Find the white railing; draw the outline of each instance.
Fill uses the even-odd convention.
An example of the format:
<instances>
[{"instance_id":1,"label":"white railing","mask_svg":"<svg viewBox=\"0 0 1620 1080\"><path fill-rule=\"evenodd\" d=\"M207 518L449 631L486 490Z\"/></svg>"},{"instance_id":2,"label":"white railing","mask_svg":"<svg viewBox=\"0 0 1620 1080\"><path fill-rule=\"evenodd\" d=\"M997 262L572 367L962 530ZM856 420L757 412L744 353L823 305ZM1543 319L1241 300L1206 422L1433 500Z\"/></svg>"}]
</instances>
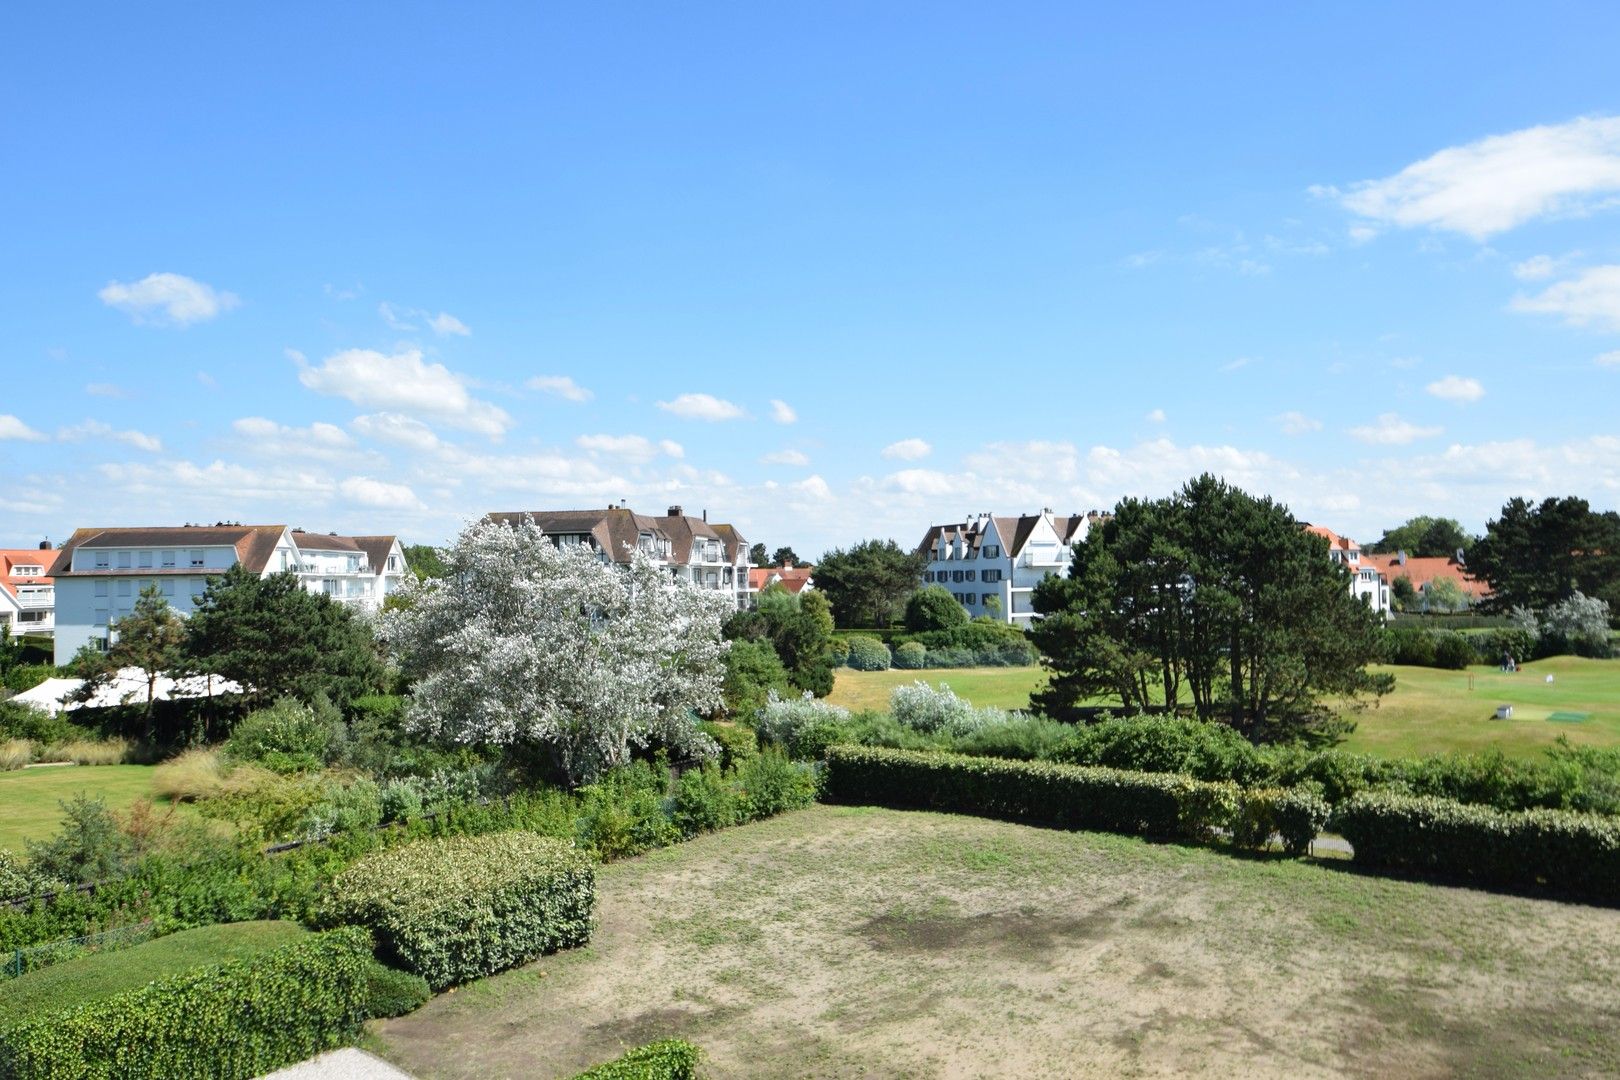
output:
<instances>
[{"instance_id":1,"label":"white railing","mask_svg":"<svg viewBox=\"0 0 1620 1080\"><path fill-rule=\"evenodd\" d=\"M23 609L50 608L54 606L54 594L32 594L19 592L17 599L18 606Z\"/></svg>"}]
</instances>

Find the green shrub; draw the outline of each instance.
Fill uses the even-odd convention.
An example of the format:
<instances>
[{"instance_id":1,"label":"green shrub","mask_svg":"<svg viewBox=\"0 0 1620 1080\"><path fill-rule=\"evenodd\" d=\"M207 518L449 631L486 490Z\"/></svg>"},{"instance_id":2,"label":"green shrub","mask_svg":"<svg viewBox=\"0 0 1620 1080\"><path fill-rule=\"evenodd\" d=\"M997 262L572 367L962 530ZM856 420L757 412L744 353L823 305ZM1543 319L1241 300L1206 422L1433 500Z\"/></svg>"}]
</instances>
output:
<instances>
[{"instance_id":1,"label":"green shrub","mask_svg":"<svg viewBox=\"0 0 1620 1080\"><path fill-rule=\"evenodd\" d=\"M750 820L758 820L811 805L816 798L816 778L814 770L806 765L791 761L781 753L767 751L741 766L736 773L736 781L741 790L745 815Z\"/></svg>"},{"instance_id":2,"label":"green shrub","mask_svg":"<svg viewBox=\"0 0 1620 1080\"><path fill-rule=\"evenodd\" d=\"M345 783L325 784L323 797L308 810L301 832L306 839L324 839L335 833L375 828L383 821L383 806L379 784L366 777L356 777Z\"/></svg>"},{"instance_id":3,"label":"green shrub","mask_svg":"<svg viewBox=\"0 0 1620 1080\"><path fill-rule=\"evenodd\" d=\"M1473 639L1483 661L1495 665L1501 665L1504 655L1513 657L1516 664L1521 664L1531 659L1535 654L1537 646L1537 633L1518 627L1495 628Z\"/></svg>"},{"instance_id":4,"label":"green shrub","mask_svg":"<svg viewBox=\"0 0 1620 1080\"><path fill-rule=\"evenodd\" d=\"M1354 797L1334 811L1332 827L1352 843L1355 862L1377 868L1436 875L1486 885L1523 887L1541 885L1610 902L1620 900L1620 821L1603 816L1540 809L1507 813L1439 798L1371 792Z\"/></svg>"},{"instance_id":5,"label":"green shrub","mask_svg":"<svg viewBox=\"0 0 1620 1080\"><path fill-rule=\"evenodd\" d=\"M425 979L420 976L390 967L372 959L365 969L366 989L366 1014L369 1019L392 1018L408 1014L431 999L432 991Z\"/></svg>"},{"instance_id":6,"label":"green shrub","mask_svg":"<svg viewBox=\"0 0 1620 1080\"><path fill-rule=\"evenodd\" d=\"M847 639L842 637L833 637L829 643L829 657L834 666L843 666L847 664L850 649Z\"/></svg>"},{"instance_id":7,"label":"green shrub","mask_svg":"<svg viewBox=\"0 0 1620 1080\"><path fill-rule=\"evenodd\" d=\"M1053 760L1073 764L1155 772L1178 772L1207 781L1230 780L1246 786L1270 779L1258 749L1228 725L1183 717L1156 716L1113 718L1072 730L1074 735L1053 753Z\"/></svg>"},{"instance_id":8,"label":"green shrub","mask_svg":"<svg viewBox=\"0 0 1620 1080\"><path fill-rule=\"evenodd\" d=\"M731 826L742 820L746 811L744 799L736 784L715 765L706 765L701 768L688 770L677 780L672 815L673 823L685 838Z\"/></svg>"},{"instance_id":9,"label":"green shrub","mask_svg":"<svg viewBox=\"0 0 1620 1080\"><path fill-rule=\"evenodd\" d=\"M8 850L0 847L0 901L30 895L34 889L34 877L24 862Z\"/></svg>"},{"instance_id":10,"label":"green shrub","mask_svg":"<svg viewBox=\"0 0 1620 1080\"><path fill-rule=\"evenodd\" d=\"M865 671L873 671L888 670L891 665L891 656L889 648L879 639L862 635L852 635L847 638L848 654L846 662L851 669Z\"/></svg>"},{"instance_id":11,"label":"green shrub","mask_svg":"<svg viewBox=\"0 0 1620 1080\"><path fill-rule=\"evenodd\" d=\"M98 1080L170 1080L256 1076L296 1062L352 1039L365 1015L369 942L364 932L352 928L314 935L286 923L244 923L193 930L121 950L76 959L22 976L0 988L0 1069L7 1078L94 1078Z\"/></svg>"},{"instance_id":12,"label":"green shrub","mask_svg":"<svg viewBox=\"0 0 1620 1080\"><path fill-rule=\"evenodd\" d=\"M988 725L950 740L950 745L944 748L958 753L1025 760L1048 759L1069 742L1075 730L1072 725L1042 717L1014 713L1003 723Z\"/></svg>"},{"instance_id":13,"label":"green shrub","mask_svg":"<svg viewBox=\"0 0 1620 1080\"><path fill-rule=\"evenodd\" d=\"M1477 652L1467 636L1455 631L1442 631L1434 634L1434 667L1450 670L1462 670L1477 661Z\"/></svg>"},{"instance_id":14,"label":"green shrub","mask_svg":"<svg viewBox=\"0 0 1620 1080\"><path fill-rule=\"evenodd\" d=\"M759 747L757 735L752 728L735 724L706 721L699 725L700 730L714 739L721 749L720 765L722 769L729 769L758 754Z\"/></svg>"},{"instance_id":15,"label":"green shrub","mask_svg":"<svg viewBox=\"0 0 1620 1080\"><path fill-rule=\"evenodd\" d=\"M680 833L666 812L667 774L664 766L646 762L638 762L603 773L596 783L578 789L581 801L577 840L583 847L593 848L604 861L624 858L673 843L680 839Z\"/></svg>"},{"instance_id":16,"label":"green shrub","mask_svg":"<svg viewBox=\"0 0 1620 1080\"><path fill-rule=\"evenodd\" d=\"M679 1039L666 1039L629 1051L616 1060L599 1065L576 1076L573 1080L694 1080L701 1055L699 1048L693 1044Z\"/></svg>"},{"instance_id":17,"label":"green shrub","mask_svg":"<svg viewBox=\"0 0 1620 1080\"><path fill-rule=\"evenodd\" d=\"M927 666L928 656L927 649L920 643L913 641L908 641L899 645L894 649L893 666L905 670L918 670Z\"/></svg>"},{"instance_id":18,"label":"green shrub","mask_svg":"<svg viewBox=\"0 0 1620 1080\"><path fill-rule=\"evenodd\" d=\"M437 990L520 964L544 953L585 943L589 939L594 898L594 865L585 853L564 842L523 831L422 840L365 856L335 878L324 918L330 923L359 923L376 933L381 958L422 976Z\"/></svg>"},{"instance_id":19,"label":"green shrub","mask_svg":"<svg viewBox=\"0 0 1620 1080\"><path fill-rule=\"evenodd\" d=\"M1396 625L1386 630L1384 641L1385 660L1391 664L1429 667L1435 664L1435 640L1430 632L1420 627Z\"/></svg>"},{"instance_id":20,"label":"green shrub","mask_svg":"<svg viewBox=\"0 0 1620 1080\"><path fill-rule=\"evenodd\" d=\"M840 802L915 807L1037 821L1080 828L1159 836L1194 834L1230 825L1226 819L1206 820L1201 815L1221 812L1222 799L1208 797L1205 789L1217 786L1175 775L887 749L838 746L828 750L825 789L829 797Z\"/></svg>"},{"instance_id":21,"label":"green shrub","mask_svg":"<svg viewBox=\"0 0 1620 1080\"><path fill-rule=\"evenodd\" d=\"M780 699L773 692L760 714L756 731L761 742L779 747L791 757L802 760L819 758L827 746L847 739L850 719L849 711L816 699L808 692L797 698Z\"/></svg>"},{"instance_id":22,"label":"green shrub","mask_svg":"<svg viewBox=\"0 0 1620 1080\"><path fill-rule=\"evenodd\" d=\"M1232 839L1235 846L1264 850L1274 835L1280 838L1284 850L1290 855L1299 856L1305 854L1314 840L1327 825L1332 810L1323 797L1311 788L1260 788L1243 790L1239 796L1232 826Z\"/></svg>"},{"instance_id":23,"label":"green shrub","mask_svg":"<svg viewBox=\"0 0 1620 1080\"><path fill-rule=\"evenodd\" d=\"M17 664L5 672L0 679L0 686L15 693L22 693L35 687L56 675L56 668L50 664Z\"/></svg>"},{"instance_id":24,"label":"green shrub","mask_svg":"<svg viewBox=\"0 0 1620 1080\"><path fill-rule=\"evenodd\" d=\"M59 744L88 738L93 734L68 720L63 712L52 714L40 708L16 702L0 701L0 742L11 740L28 740L41 745Z\"/></svg>"},{"instance_id":25,"label":"green shrub","mask_svg":"<svg viewBox=\"0 0 1620 1080\"><path fill-rule=\"evenodd\" d=\"M48 841L26 843L31 872L38 878L74 884L97 882L121 876L133 852L130 839L120 828L117 820L101 799L88 797L82 791L70 801L58 803L64 814L63 826Z\"/></svg>"},{"instance_id":26,"label":"green shrub","mask_svg":"<svg viewBox=\"0 0 1620 1080\"><path fill-rule=\"evenodd\" d=\"M280 774L317 769L325 763L340 735L341 721L334 715L323 715L304 703L290 698L283 698L266 708L254 711L237 724L225 746L226 755L233 761L255 763ZM333 712L328 705L324 712Z\"/></svg>"}]
</instances>

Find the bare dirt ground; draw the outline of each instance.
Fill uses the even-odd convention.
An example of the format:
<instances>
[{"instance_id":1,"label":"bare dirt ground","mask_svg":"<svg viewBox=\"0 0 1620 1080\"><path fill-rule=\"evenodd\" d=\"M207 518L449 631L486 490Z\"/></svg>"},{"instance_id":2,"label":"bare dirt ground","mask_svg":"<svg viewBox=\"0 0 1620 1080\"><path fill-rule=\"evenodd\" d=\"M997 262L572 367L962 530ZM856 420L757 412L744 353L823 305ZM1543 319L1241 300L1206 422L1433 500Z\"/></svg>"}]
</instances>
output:
<instances>
[{"instance_id":1,"label":"bare dirt ground","mask_svg":"<svg viewBox=\"0 0 1620 1080\"><path fill-rule=\"evenodd\" d=\"M961 817L858 808L819 807L603 868L597 932L591 945L458 990L376 1030L376 1049L418 1077L565 1077L651 1039L678 1034L701 1044L711 1077L1468 1076L1611 1076L1620 1074L1620 911L1372 877L1313 863L1238 859L1215 851Z\"/></svg>"}]
</instances>

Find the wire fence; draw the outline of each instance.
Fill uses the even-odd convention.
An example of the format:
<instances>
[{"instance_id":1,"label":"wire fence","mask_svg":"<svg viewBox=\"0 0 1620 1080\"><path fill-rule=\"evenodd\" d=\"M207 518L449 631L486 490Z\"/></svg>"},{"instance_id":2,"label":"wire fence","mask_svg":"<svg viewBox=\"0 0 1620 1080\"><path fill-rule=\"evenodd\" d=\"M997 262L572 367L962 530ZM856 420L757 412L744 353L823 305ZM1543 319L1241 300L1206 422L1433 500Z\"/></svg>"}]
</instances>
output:
<instances>
[{"instance_id":1,"label":"wire fence","mask_svg":"<svg viewBox=\"0 0 1620 1080\"><path fill-rule=\"evenodd\" d=\"M72 938L11 950L0 967L0 980L15 978L27 972L93 953L110 951L135 945L151 939L155 934L153 921L148 921Z\"/></svg>"}]
</instances>

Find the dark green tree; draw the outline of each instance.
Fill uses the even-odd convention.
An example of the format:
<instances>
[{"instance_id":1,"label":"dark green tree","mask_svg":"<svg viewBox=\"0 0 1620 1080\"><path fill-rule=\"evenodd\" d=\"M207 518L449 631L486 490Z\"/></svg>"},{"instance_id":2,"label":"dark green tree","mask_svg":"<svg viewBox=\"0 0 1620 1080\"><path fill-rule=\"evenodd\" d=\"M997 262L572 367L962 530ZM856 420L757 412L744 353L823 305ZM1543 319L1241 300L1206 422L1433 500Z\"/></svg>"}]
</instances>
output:
<instances>
[{"instance_id":1,"label":"dark green tree","mask_svg":"<svg viewBox=\"0 0 1620 1080\"><path fill-rule=\"evenodd\" d=\"M766 639L752 640L733 640L725 660L726 668L722 690L726 715L751 724L767 700L769 692L775 690L780 697L789 697L799 692L789 680L788 674L770 641Z\"/></svg>"},{"instance_id":2,"label":"dark green tree","mask_svg":"<svg viewBox=\"0 0 1620 1080\"><path fill-rule=\"evenodd\" d=\"M1364 670L1379 655L1379 616L1349 592L1348 571L1330 560L1325 540L1303 530L1287 509L1267 499L1256 499L1208 474L1187 483L1175 497L1151 501L1124 500L1113 517L1076 545L1069 577L1048 577L1033 594L1039 618L1029 634L1052 673L1049 688L1034 697L1036 707L1057 718L1074 718L1080 705L1099 697L1118 699L1128 710L1164 705L1227 723L1255 742L1331 734L1339 725L1325 702L1387 693L1393 680Z\"/></svg>"},{"instance_id":3,"label":"dark green tree","mask_svg":"<svg viewBox=\"0 0 1620 1080\"><path fill-rule=\"evenodd\" d=\"M1486 535L1469 551L1468 570L1489 583L1493 592L1480 605L1485 611L1506 612L1520 606L1539 612L1578 593L1608 601L1612 611L1620 611L1620 513L1593 511L1586 500L1577 497L1548 498L1538 505L1516 497L1503 506L1500 518L1487 523Z\"/></svg>"},{"instance_id":4,"label":"dark green tree","mask_svg":"<svg viewBox=\"0 0 1620 1080\"><path fill-rule=\"evenodd\" d=\"M442 579L447 575L440 550L430 545L415 544L402 546L407 568L420 579Z\"/></svg>"},{"instance_id":5,"label":"dark green tree","mask_svg":"<svg viewBox=\"0 0 1620 1080\"><path fill-rule=\"evenodd\" d=\"M1368 549L1371 553L1392 554L1402 551L1413 557L1453 557L1458 550L1468 551L1475 540L1457 520L1442 517L1418 516L1393 529L1386 531L1380 539Z\"/></svg>"},{"instance_id":6,"label":"dark green tree","mask_svg":"<svg viewBox=\"0 0 1620 1080\"><path fill-rule=\"evenodd\" d=\"M971 620L967 610L953 597L948 589L938 585L928 585L912 593L906 602L904 618L905 627L909 632L916 633L945 630L966 624Z\"/></svg>"},{"instance_id":7,"label":"dark green tree","mask_svg":"<svg viewBox=\"0 0 1620 1080\"><path fill-rule=\"evenodd\" d=\"M1391 594L1393 607L1398 611L1407 611L1413 603L1416 597L1416 590L1409 576L1403 574L1396 577L1391 584Z\"/></svg>"},{"instance_id":8,"label":"dark green tree","mask_svg":"<svg viewBox=\"0 0 1620 1080\"><path fill-rule=\"evenodd\" d=\"M777 567L786 566L795 568L807 565L804 561L799 558L791 547L783 546L775 550L768 565Z\"/></svg>"},{"instance_id":9,"label":"dark green tree","mask_svg":"<svg viewBox=\"0 0 1620 1080\"><path fill-rule=\"evenodd\" d=\"M846 550L836 549L825 554L815 568L815 586L829 601L838 626L846 628L891 626L910 594L918 588L927 561L924 555L903 550L894 540L866 540Z\"/></svg>"},{"instance_id":10,"label":"dark green tree","mask_svg":"<svg viewBox=\"0 0 1620 1080\"><path fill-rule=\"evenodd\" d=\"M751 545L748 557L751 566L764 568L769 565L766 545L762 542Z\"/></svg>"},{"instance_id":11,"label":"dark green tree","mask_svg":"<svg viewBox=\"0 0 1620 1080\"><path fill-rule=\"evenodd\" d=\"M831 693L834 677L831 649L833 621L826 598L811 590L795 596L777 583L760 592L755 610L739 613L728 620L724 631L726 638L735 641L768 644L779 661L794 692L808 691L821 698Z\"/></svg>"},{"instance_id":12,"label":"dark green tree","mask_svg":"<svg viewBox=\"0 0 1620 1080\"><path fill-rule=\"evenodd\" d=\"M262 578L238 566L210 580L186 626L186 653L195 669L241 682L253 702L263 704L288 695L312 704L321 693L345 712L356 697L382 690L385 673L377 643L368 625L342 604L323 594L310 593L294 575L284 573Z\"/></svg>"},{"instance_id":13,"label":"dark green tree","mask_svg":"<svg viewBox=\"0 0 1620 1080\"><path fill-rule=\"evenodd\" d=\"M75 659L78 675L85 680L70 696L80 702L91 700L122 668L140 668L144 674L144 737L149 740L155 737L154 719L156 684L161 677L179 675L185 664L185 630L183 622L166 601L156 586L150 585L141 590L131 612L111 624L110 642L106 651L81 652Z\"/></svg>"}]
</instances>

